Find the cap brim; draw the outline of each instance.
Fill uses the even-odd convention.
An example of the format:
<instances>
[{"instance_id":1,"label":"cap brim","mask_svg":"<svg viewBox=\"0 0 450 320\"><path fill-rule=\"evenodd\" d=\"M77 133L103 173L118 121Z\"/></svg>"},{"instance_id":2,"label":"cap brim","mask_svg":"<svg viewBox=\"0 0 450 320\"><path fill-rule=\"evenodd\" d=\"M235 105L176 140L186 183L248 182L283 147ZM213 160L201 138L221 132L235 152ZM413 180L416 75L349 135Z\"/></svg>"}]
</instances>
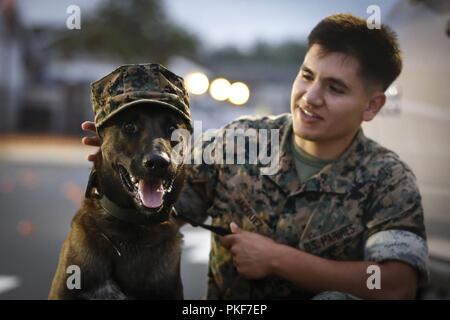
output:
<instances>
[{"instance_id":1,"label":"cap brim","mask_svg":"<svg viewBox=\"0 0 450 320\"><path fill-rule=\"evenodd\" d=\"M98 133L98 129L109 119L118 113L127 108L133 106L144 103L152 103L164 106L169 108L173 111L177 113L179 115L185 120L189 130L192 131L191 119L184 113L179 109L171 104L159 100L153 99L139 99L122 105L118 108L112 112L99 123L96 123L97 134Z\"/></svg>"}]
</instances>

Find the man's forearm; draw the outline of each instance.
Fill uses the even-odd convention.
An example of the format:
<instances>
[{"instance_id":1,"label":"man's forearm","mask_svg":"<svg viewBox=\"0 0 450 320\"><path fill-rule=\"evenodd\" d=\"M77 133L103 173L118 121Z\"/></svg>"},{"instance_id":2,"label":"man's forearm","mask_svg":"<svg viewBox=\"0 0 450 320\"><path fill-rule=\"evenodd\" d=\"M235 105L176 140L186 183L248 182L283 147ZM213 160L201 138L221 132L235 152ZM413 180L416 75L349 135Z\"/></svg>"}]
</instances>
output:
<instances>
[{"instance_id":1,"label":"man's forearm","mask_svg":"<svg viewBox=\"0 0 450 320\"><path fill-rule=\"evenodd\" d=\"M367 280L370 274L367 274L367 268L377 263L366 261L338 261L321 258L285 245L276 244L274 250L274 257L271 263L272 273L289 281L306 290L317 293L324 291L338 291L348 293L364 299L412 299L415 295L416 286L415 271L410 267L400 262L388 262L376 265L380 266L381 284L381 289L374 289L370 290L367 286Z\"/></svg>"}]
</instances>

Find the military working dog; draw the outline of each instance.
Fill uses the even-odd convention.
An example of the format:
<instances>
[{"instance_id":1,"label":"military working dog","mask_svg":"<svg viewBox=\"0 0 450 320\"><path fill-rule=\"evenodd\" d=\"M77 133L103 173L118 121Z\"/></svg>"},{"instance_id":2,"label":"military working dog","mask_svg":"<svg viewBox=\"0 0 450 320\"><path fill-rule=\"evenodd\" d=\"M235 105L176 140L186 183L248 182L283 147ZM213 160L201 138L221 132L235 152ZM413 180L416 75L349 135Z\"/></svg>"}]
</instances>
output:
<instances>
[{"instance_id":1,"label":"military working dog","mask_svg":"<svg viewBox=\"0 0 450 320\"><path fill-rule=\"evenodd\" d=\"M180 275L181 235L172 213L173 207L181 191L185 175L183 163L172 159L172 151L177 143L171 140L171 133L178 128L189 129L188 117L173 106L158 102L161 97L136 101L124 108L119 104L115 112L105 118L102 113L96 120L103 120L97 130L103 144L96 156L86 192L86 198L73 219L70 232L61 249L59 264L49 294L49 299L183 299L183 289ZM121 95L131 82L132 87L146 86L151 79L146 78L147 74L155 73L158 80L145 90L154 93L156 87L167 93L167 83L160 83L169 76L166 69L138 65L131 70L128 66L121 73L121 78L109 79L107 94L111 94L111 86ZM78 286L74 278L79 270ZM143 88L133 89L142 93Z\"/></svg>"}]
</instances>

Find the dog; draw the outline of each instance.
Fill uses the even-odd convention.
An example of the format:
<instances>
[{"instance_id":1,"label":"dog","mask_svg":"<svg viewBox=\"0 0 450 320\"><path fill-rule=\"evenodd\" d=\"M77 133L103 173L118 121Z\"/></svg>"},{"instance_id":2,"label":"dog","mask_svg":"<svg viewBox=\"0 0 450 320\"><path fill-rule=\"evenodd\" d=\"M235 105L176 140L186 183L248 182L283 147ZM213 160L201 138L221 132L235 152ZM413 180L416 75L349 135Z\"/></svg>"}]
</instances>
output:
<instances>
[{"instance_id":1,"label":"dog","mask_svg":"<svg viewBox=\"0 0 450 320\"><path fill-rule=\"evenodd\" d=\"M180 264L182 237L172 211L173 206L180 194L185 176L184 166L181 162L177 164L171 157L172 151L177 143L170 140L173 131L180 128L186 129L187 125L184 119L168 108L155 104L142 103L118 112L106 122L98 133L102 140L102 146L96 157L86 193L87 197L73 219L70 232L61 249L59 263L54 277L48 299L183 299L183 289L180 273ZM71 270L79 270L80 279L78 285L74 279Z\"/></svg>"}]
</instances>

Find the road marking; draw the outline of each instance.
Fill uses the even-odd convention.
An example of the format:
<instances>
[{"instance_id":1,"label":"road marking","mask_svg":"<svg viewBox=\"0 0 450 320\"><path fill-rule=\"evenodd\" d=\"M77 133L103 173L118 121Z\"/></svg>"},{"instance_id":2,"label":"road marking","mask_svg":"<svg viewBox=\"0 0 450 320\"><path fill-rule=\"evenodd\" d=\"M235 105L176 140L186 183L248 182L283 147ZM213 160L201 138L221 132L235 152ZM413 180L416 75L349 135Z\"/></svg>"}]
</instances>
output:
<instances>
[{"instance_id":1,"label":"road marking","mask_svg":"<svg viewBox=\"0 0 450 320\"><path fill-rule=\"evenodd\" d=\"M16 276L12 276L0 275L0 294L2 294L8 291L16 288L20 286L21 284L20 278Z\"/></svg>"}]
</instances>

